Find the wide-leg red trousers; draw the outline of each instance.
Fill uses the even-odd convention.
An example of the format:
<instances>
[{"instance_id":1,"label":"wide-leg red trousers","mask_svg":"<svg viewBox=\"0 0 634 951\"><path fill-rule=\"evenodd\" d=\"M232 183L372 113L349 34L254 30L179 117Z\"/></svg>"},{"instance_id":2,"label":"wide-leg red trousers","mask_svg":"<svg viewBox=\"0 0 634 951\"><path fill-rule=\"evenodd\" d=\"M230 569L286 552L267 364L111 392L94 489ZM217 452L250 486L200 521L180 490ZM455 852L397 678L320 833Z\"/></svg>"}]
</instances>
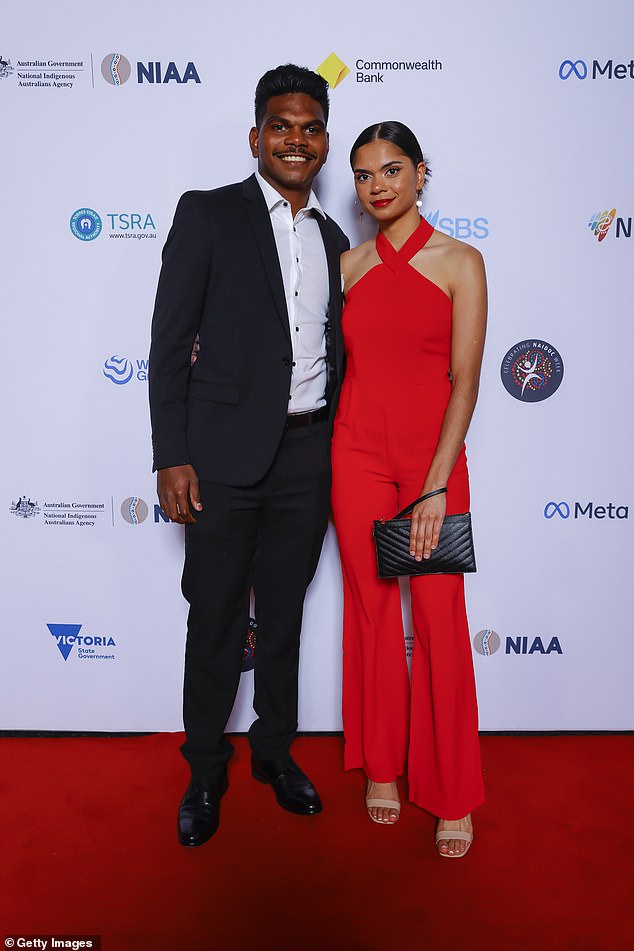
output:
<instances>
[{"instance_id":1,"label":"wide-leg red trousers","mask_svg":"<svg viewBox=\"0 0 634 951\"><path fill-rule=\"evenodd\" d=\"M390 518L418 496L436 444L398 413L388 428L383 403L373 395L374 384L363 386L352 379L346 379L333 440L333 507L342 563L344 587L343 701L346 769L361 768L373 782L392 782L407 770L410 800L440 818L460 819L484 801L478 730L477 702L462 575L438 575L410 579L414 637L411 684L408 675L398 580L378 578L372 529L373 519ZM469 481L464 447L448 482L447 514L469 511ZM402 390L403 407L413 395Z\"/></svg>"}]
</instances>

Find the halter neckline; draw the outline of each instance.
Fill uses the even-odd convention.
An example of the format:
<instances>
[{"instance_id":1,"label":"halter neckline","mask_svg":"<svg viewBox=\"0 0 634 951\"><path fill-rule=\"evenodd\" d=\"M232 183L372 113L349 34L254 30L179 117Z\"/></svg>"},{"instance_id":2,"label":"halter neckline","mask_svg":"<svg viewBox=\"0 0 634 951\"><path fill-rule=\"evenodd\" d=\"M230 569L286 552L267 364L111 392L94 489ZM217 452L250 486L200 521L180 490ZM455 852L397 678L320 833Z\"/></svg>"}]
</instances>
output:
<instances>
[{"instance_id":1,"label":"halter neckline","mask_svg":"<svg viewBox=\"0 0 634 951\"><path fill-rule=\"evenodd\" d=\"M424 247L433 233L434 229L422 215L419 224L400 249L395 249L381 231L377 232L376 243L376 249L382 261L393 269L401 262L408 263L418 251Z\"/></svg>"}]
</instances>

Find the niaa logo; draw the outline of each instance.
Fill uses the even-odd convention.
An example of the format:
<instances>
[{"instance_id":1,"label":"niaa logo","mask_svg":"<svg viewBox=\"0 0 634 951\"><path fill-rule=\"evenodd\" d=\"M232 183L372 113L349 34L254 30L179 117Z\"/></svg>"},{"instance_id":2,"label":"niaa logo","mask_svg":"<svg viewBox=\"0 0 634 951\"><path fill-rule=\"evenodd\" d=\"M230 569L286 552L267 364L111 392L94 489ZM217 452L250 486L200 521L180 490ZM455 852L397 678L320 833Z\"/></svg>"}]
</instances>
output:
<instances>
[{"instance_id":1,"label":"niaa logo","mask_svg":"<svg viewBox=\"0 0 634 951\"><path fill-rule=\"evenodd\" d=\"M121 515L128 524L137 525L141 524L148 517L148 507L146 502L140 497L129 497L121 504Z\"/></svg>"},{"instance_id":2,"label":"niaa logo","mask_svg":"<svg viewBox=\"0 0 634 951\"><path fill-rule=\"evenodd\" d=\"M536 654L547 655L553 653L564 654L558 637L554 636L549 639L547 646L539 635L530 639L526 636L506 637L505 639L505 654L529 655ZM498 634L490 629L484 629L477 633L473 640L473 646L477 653L483 656L490 656L498 651L501 645L501 640Z\"/></svg>"},{"instance_id":3,"label":"niaa logo","mask_svg":"<svg viewBox=\"0 0 634 951\"><path fill-rule=\"evenodd\" d=\"M98 237L102 230L102 221L98 213L92 209L85 207L75 211L71 217L70 222L70 229L74 236L80 240L85 241L91 241Z\"/></svg>"},{"instance_id":4,"label":"niaa logo","mask_svg":"<svg viewBox=\"0 0 634 951\"><path fill-rule=\"evenodd\" d=\"M132 362L126 358L113 355L105 361L103 369L103 375L117 385L127 384L132 378L134 370Z\"/></svg>"},{"instance_id":5,"label":"niaa logo","mask_svg":"<svg viewBox=\"0 0 634 951\"><path fill-rule=\"evenodd\" d=\"M123 54L117 52L108 55L102 60L101 67L101 72L104 79L110 84L116 86L120 86L127 82L131 74L131 65L129 61Z\"/></svg>"}]
</instances>

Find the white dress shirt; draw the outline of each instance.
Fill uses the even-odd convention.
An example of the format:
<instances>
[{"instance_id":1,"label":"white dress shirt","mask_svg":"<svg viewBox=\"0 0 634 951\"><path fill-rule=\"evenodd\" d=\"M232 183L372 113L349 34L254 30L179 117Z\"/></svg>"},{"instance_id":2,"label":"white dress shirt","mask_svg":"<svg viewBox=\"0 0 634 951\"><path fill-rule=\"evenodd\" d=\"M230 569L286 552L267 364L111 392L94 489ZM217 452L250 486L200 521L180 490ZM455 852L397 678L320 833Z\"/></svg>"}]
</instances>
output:
<instances>
[{"instance_id":1,"label":"white dress shirt","mask_svg":"<svg viewBox=\"0 0 634 951\"><path fill-rule=\"evenodd\" d=\"M256 171L256 178L261 188L270 214L283 280L292 346L292 371L288 410L289 415L313 411L325 405L327 373L325 326L329 301L329 284L326 254L315 214L325 215L312 189L306 207L299 211L293 220L291 204Z\"/></svg>"}]
</instances>

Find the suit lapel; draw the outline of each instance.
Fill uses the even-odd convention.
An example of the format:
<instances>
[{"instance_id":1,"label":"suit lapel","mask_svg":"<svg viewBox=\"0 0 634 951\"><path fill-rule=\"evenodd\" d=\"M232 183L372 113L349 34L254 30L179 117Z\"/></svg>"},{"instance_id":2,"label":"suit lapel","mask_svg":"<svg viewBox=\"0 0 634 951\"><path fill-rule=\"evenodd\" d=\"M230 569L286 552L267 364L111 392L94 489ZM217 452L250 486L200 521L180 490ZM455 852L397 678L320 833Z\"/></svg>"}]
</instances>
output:
<instances>
[{"instance_id":1,"label":"suit lapel","mask_svg":"<svg viewBox=\"0 0 634 951\"><path fill-rule=\"evenodd\" d=\"M290 342L290 330L282 274L269 213L261 190L254 175L243 182L243 194L246 199L247 211L270 288L285 334Z\"/></svg>"},{"instance_id":2,"label":"suit lapel","mask_svg":"<svg viewBox=\"0 0 634 951\"><path fill-rule=\"evenodd\" d=\"M341 286L340 253L330 234L327 222L320 214L316 215L326 253L329 283L329 296L328 315L326 329L326 338L329 368L329 382L334 386L336 380L341 376L339 339L341 316Z\"/></svg>"}]
</instances>

